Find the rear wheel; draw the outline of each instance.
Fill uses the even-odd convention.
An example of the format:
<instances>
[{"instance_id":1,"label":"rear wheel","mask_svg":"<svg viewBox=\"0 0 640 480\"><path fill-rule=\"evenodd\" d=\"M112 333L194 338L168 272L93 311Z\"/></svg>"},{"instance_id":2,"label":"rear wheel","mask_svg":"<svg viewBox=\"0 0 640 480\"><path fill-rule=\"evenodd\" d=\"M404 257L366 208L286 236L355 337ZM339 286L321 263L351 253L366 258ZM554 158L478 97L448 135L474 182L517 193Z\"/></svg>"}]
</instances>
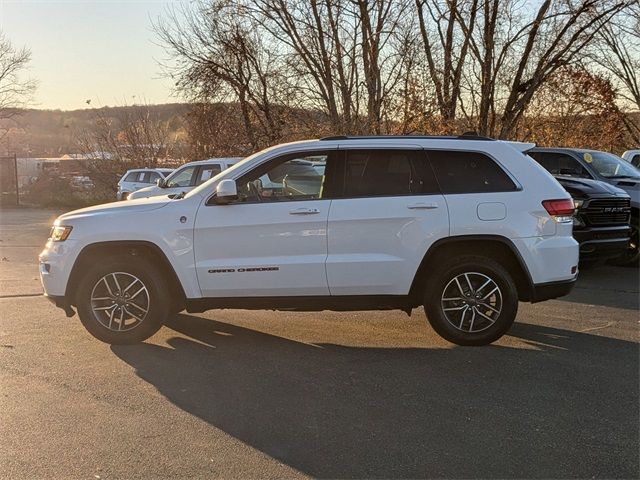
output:
<instances>
[{"instance_id":1,"label":"rear wheel","mask_svg":"<svg viewBox=\"0 0 640 480\"><path fill-rule=\"evenodd\" d=\"M166 318L170 309L166 283L163 278L163 273L151 263L138 256L122 256L110 259L103 263L90 267L80 282L76 297L77 307L81 322L92 335L101 341L112 344L127 344L140 342L150 337L160 329Z\"/></svg>"},{"instance_id":2,"label":"rear wheel","mask_svg":"<svg viewBox=\"0 0 640 480\"><path fill-rule=\"evenodd\" d=\"M437 267L427 285L424 304L428 320L436 332L445 339L459 345L486 345L500 338L512 325L516 316L518 304L518 295L514 281L504 267L492 259L480 256L464 256L440 263Z\"/></svg>"}]
</instances>

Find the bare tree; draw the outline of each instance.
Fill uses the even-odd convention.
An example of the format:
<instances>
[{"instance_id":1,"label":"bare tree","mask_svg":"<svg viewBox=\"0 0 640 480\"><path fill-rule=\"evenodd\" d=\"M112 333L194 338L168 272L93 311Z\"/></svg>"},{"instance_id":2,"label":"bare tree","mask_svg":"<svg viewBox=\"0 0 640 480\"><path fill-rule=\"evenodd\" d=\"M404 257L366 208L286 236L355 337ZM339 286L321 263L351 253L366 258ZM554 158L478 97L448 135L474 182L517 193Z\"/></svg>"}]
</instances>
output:
<instances>
[{"instance_id":1,"label":"bare tree","mask_svg":"<svg viewBox=\"0 0 640 480\"><path fill-rule=\"evenodd\" d=\"M483 134L509 138L515 135L537 92L562 68L578 64L599 33L632 0L538 0L524 7L521 0L198 0L179 15L173 14L155 27L175 62L171 71L176 77L178 90L197 101L239 105L248 142L254 148L293 137L291 125L307 126L295 112L307 112L306 118L324 115L329 129L336 133L373 133L418 131L426 126L430 131L451 132L471 127ZM326 130L322 128L298 130L297 134Z\"/></svg>"},{"instance_id":2,"label":"bare tree","mask_svg":"<svg viewBox=\"0 0 640 480\"><path fill-rule=\"evenodd\" d=\"M609 21L602 24L592 57L596 62L613 76L620 89L621 108L640 111L640 3L633 2ZM635 145L640 144L640 123L634 121L632 116L623 116L625 126Z\"/></svg>"},{"instance_id":3,"label":"bare tree","mask_svg":"<svg viewBox=\"0 0 640 480\"><path fill-rule=\"evenodd\" d=\"M25 77L24 74L27 68L31 58L31 54L29 50L25 48L15 48L0 30L0 121L5 120L0 127L0 139L8 132L8 129L2 126L8 124L9 120L19 114L21 108L28 106L32 99L32 96L36 88L36 84L35 80Z\"/></svg>"},{"instance_id":4,"label":"bare tree","mask_svg":"<svg viewBox=\"0 0 640 480\"><path fill-rule=\"evenodd\" d=\"M280 41L286 61L298 73L297 86L306 95L300 106L315 107L326 113L336 133L380 133L383 128L383 119L387 116L385 100L390 97L406 73L404 60L411 34L407 27L412 21L407 0L256 0L252 9L254 17L274 38Z\"/></svg>"},{"instance_id":5,"label":"bare tree","mask_svg":"<svg viewBox=\"0 0 640 480\"><path fill-rule=\"evenodd\" d=\"M182 155L177 139L169 139L170 126L168 122L159 118L149 105L135 105L113 110L106 108L95 108L91 128L75 133L76 139L75 143L81 157L87 161L87 170L99 189L111 191L114 187L114 177L131 168L154 167L171 163L180 163Z\"/></svg>"},{"instance_id":6,"label":"bare tree","mask_svg":"<svg viewBox=\"0 0 640 480\"><path fill-rule=\"evenodd\" d=\"M470 49L474 58L475 78L471 77L469 91L478 92L477 97L470 100L474 105L471 115L477 116L478 130L481 134L493 134L503 138L511 137L536 92L558 69L571 64L583 56L585 49L606 22L614 15L624 8L627 2L620 0L566 0L562 1L542 0L529 16L516 0L483 0L478 11L477 27L472 30L472 17L461 11L457 18L465 35L470 36Z\"/></svg>"},{"instance_id":7,"label":"bare tree","mask_svg":"<svg viewBox=\"0 0 640 480\"><path fill-rule=\"evenodd\" d=\"M281 137L283 125L283 106L287 99L282 95L286 90L278 70L280 66L275 53L260 35L259 28L251 17L242 13L242 5L224 0L196 1L168 12L167 18L157 20L155 30L162 44L171 56L170 74L175 78L178 91L195 102L238 102L242 115L244 129L251 146L255 149L275 141Z\"/></svg>"},{"instance_id":8,"label":"bare tree","mask_svg":"<svg viewBox=\"0 0 640 480\"><path fill-rule=\"evenodd\" d=\"M450 130L456 117L457 109L460 99L464 68L467 61L469 46L476 28L476 21L480 0L416 0L415 2L423 51L428 67L428 73L435 90L435 96L442 121ZM462 31L459 19L463 14L468 19L465 24L465 30Z\"/></svg>"},{"instance_id":9,"label":"bare tree","mask_svg":"<svg viewBox=\"0 0 640 480\"><path fill-rule=\"evenodd\" d=\"M24 47L19 49L13 46L0 30L0 118L8 118L16 114L18 108L22 108L28 105L35 90L37 84L34 80L22 77L31 59L31 52Z\"/></svg>"},{"instance_id":10,"label":"bare tree","mask_svg":"<svg viewBox=\"0 0 640 480\"><path fill-rule=\"evenodd\" d=\"M518 138L550 146L557 145L615 151L624 143L623 115L616 104L616 90L605 75L593 73L583 66L561 68L541 87L528 107L526 114L516 133Z\"/></svg>"}]
</instances>

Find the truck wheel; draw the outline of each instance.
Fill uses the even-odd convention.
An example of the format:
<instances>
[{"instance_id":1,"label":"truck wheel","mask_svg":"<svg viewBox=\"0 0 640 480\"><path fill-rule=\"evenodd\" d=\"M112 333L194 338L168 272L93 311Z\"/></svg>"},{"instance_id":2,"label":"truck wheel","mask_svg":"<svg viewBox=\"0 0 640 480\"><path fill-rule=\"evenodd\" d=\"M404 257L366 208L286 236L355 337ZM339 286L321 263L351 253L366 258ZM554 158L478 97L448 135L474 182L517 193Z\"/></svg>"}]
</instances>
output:
<instances>
[{"instance_id":1,"label":"truck wheel","mask_svg":"<svg viewBox=\"0 0 640 480\"><path fill-rule=\"evenodd\" d=\"M518 296L515 283L505 268L494 260L480 256L462 256L439 264L427 284L424 305L428 320L436 332L445 339L455 344L476 346L490 344L504 335L514 322L518 306Z\"/></svg>"},{"instance_id":2,"label":"truck wheel","mask_svg":"<svg viewBox=\"0 0 640 480\"><path fill-rule=\"evenodd\" d=\"M150 337L160 329L167 317L170 310L170 301L166 282L164 281L163 272L143 257L129 255L115 257L104 262L90 267L79 283L76 298L76 303L81 322L92 335L103 342L111 344L130 344L140 342Z\"/></svg>"}]
</instances>

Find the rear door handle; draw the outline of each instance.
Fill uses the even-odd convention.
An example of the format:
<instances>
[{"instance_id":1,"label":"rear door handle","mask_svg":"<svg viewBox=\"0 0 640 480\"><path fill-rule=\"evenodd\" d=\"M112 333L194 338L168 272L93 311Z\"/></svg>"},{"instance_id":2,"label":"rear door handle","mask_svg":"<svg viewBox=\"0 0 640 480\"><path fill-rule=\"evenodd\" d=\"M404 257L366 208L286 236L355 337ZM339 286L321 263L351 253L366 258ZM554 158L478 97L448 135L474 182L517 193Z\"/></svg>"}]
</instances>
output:
<instances>
[{"instance_id":1,"label":"rear door handle","mask_svg":"<svg viewBox=\"0 0 640 480\"><path fill-rule=\"evenodd\" d=\"M313 208L300 208L289 211L289 214L294 215L305 215L318 214L321 212L317 209Z\"/></svg>"},{"instance_id":2,"label":"rear door handle","mask_svg":"<svg viewBox=\"0 0 640 480\"><path fill-rule=\"evenodd\" d=\"M437 203L415 203L417 204L412 204L407 206L407 208L412 209L435 209L439 207Z\"/></svg>"}]
</instances>

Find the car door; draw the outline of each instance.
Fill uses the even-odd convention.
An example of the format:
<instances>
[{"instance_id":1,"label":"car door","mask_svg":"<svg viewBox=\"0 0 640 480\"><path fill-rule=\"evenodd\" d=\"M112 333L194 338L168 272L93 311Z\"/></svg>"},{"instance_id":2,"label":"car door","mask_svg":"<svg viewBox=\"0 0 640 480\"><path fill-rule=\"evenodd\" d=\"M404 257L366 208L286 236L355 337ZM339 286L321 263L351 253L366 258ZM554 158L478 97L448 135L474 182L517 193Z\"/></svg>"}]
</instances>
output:
<instances>
[{"instance_id":1,"label":"car door","mask_svg":"<svg viewBox=\"0 0 640 480\"><path fill-rule=\"evenodd\" d=\"M426 151L440 188L446 199L450 222L450 236L477 235L499 235L509 238L516 238L520 236L519 228L522 212L513 206L522 200L521 188L499 162L487 153L476 151L439 149Z\"/></svg>"},{"instance_id":2,"label":"car door","mask_svg":"<svg viewBox=\"0 0 640 480\"><path fill-rule=\"evenodd\" d=\"M448 235L449 225L446 202L438 190L432 171L420 147L397 149L346 149L342 153L338 176L341 180L336 187L336 198L332 201L328 222L328 252L326 271L331 295L403 295L408 293L415 274L427 250L435 241Z\"/></svg>"},{"instance_id":3,"label":"car door","mask_svg":"<svg viewBox=\"0 0 640 480\"><path fill-rule=\"evenodd\" d=\"M148 185L145 181L146 172L142 171L140 171L136 173L135 180L133 183L133 191L139 190L139 189L147 187Z\"/></svg>"},{"instance_id":4,"label":"car door","mask_svg":"<svg viewBox=\"0 0 640 480\"><path fill-rule=\"evenodd\" d=\"M327 256L327 224L330 202L326 197L325 176L319 174L310 166L302 169L298 161L309 156L308 152L278 156L237 179L238 201L225 205L217 205L211 199L198 210L195 225L194 240L195 260L198 279L203 297L231 297L328 295L325 261ZM322 154L328 161L334 155L330 149L312 155ZM262 183L264 178L276 179L281 183Z\"/></svg>"}]
</instances>

